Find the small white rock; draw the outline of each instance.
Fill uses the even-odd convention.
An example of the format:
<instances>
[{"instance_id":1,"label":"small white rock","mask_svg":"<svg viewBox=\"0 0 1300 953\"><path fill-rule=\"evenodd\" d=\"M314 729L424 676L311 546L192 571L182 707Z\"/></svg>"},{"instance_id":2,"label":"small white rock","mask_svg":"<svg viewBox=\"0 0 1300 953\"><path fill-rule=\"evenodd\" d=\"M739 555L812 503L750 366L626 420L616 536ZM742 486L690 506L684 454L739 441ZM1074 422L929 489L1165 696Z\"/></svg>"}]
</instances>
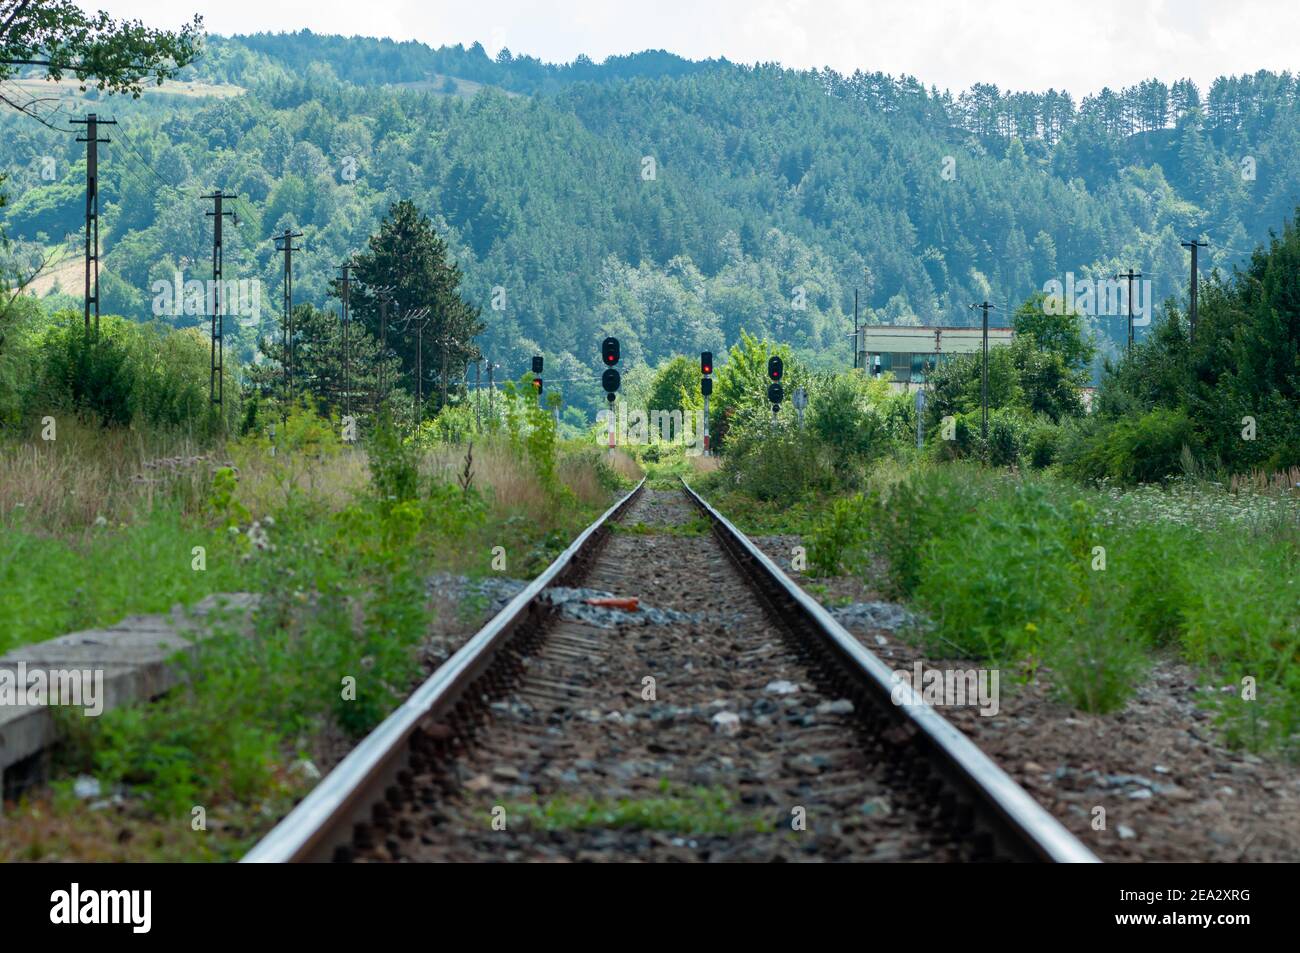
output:
<instances>
[{"instance_id":1,"label":"small white rock","mask_svg":"<svg viewBox=\"0 0 1300 953\"><path fill-rule=\"evenodd\" d=\"M788 680L775 680L766 685L764 691L770 693L781 695L786 695L795 693L799 691L798 685Z\"/></svg>"},{"instance_id":2,"label":"small white rock","mask_svg":"<svg viewBox=\"0 0 1300 953\"><path fill-rule=\"evenodd\" d=\"M851 714L854 710L854 706L852 701L848 699L839 699L834 701L820 703L816 708L817 714Z\"/></svg>"},{"instance_id":3,"label":"small white rock","mask_svg":"<svg viewBox=\"0 0 1300 953\"><path fill-rule=\"evenodd\" d=\"M292 772L300 774L310 780L319 780L321 775L319 770L310 759L303 759L296 762L292 767Z\"/></svg>"},{"instance_id":4,"label":"small white rock","mask_svg":"<svg viewBox=\"0 0 1300 953\"><path fill-rule=\"evenodd\" d=\"M1123 840L1127 840L1136 838L1136 833L1132 828L1125 825L1119 825L1117 829L1119 836Z\"/></svg>"},{"instance_id":5,"label":"small white rock","mask_svg":"<svg viewBox=\"0 0 1300 953\"><path fill-rule=\"evenodd\" d=\"M733 712L723 711L713 715L712 722L714 731L727 736L735 736L741 732L741 724L739 715Z\"/></svg>"},{"instance_id":6,"label":"small white rock","mask_svg":"<svg viewBox=\"0 0 1300 953\"><path fill-rule=\"evenodd\" d=\"M93 776L85 775L80 775L75 779L73 788L75 795L82 800L100 797L101 792L101 786L99 780Z\"/></svg>"}]
</instances>

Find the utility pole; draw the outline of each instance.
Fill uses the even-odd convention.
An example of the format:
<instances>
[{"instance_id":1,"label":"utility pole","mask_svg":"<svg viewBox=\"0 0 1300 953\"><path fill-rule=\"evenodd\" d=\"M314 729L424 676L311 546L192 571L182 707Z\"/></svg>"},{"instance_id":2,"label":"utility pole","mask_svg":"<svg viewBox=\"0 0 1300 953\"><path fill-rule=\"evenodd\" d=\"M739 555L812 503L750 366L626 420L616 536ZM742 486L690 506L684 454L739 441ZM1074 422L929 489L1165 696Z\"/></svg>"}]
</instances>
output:
<instances>
[{"instance_id":1,"label":"utility pole","mask_svg":"<svg viewBox=\"0 0 1300 953\"><path fill-rule=\"evenodd\" d=\"M970 305L970 309L980 309L982 313L982 376L981 389L982 423L981 433L983 440L987 441L988 431L988 383L989 379L988 348L988 314L990 310L997 310L995 306L986 301L980 304Z\"/></svg>"},{"instance_id":2,"label":"utility pole","mask_svg":"<svg viewBox=\"0 0 1300 953\"><path fill-rule=\"evenodd\" d=\"M351 412L348 341L350 277L349 272L351 266L349 261L345 261L340 267L341 275L339 282L341 298L341 376L343 413L348 416Z\"/></svg>"},{"instance_id":3,"label":"utility pole","mask_svg":"<svg viewBox=\"0 0 1300 953\"><path fill-rule=\"evenodd\" d=\"M408 313L403 328L403 332L410 326L412 322L416 322L417 338L416 361L416 389L414 411L415 427L418 428L422 414L423 394L422 336L424 330L431 321L430 308L425 306Z\"/></svg>"},{"instance_id":4,"label":"utility pole","mask_svg":"<svg viewBox=\"0 0 1300 953\"><path fill-rule=\"evenodd\" d=\"M116 120L102 120L94 113L88 113L85 120L70 120L71 124L86 125L86 136L75 141L87 143L86 163L85 262L84 315L85 333L89 336L91 325L90 316L92 302L94 306L94 327L96 341L99 335L98 265L98 175L97 171L98 143L110 143L110 138L99 136L99 125L116 125Z\"/></svg>"},{"instance_id":5,"label":"utility pole","mask_svg":"<svg viewBox=\"0 0 1300 953\"><path fill-rule=\"evenodd\" d=\"M215 188L213 194L201 198L214 201L214 209L204 213L214 219L213 242L213 288L211 306L210 337L210 402L219 407L223 406L224 374L224 326L222 293L223 289L223 244L222 237L224 217L230 216L237 226L238 220L233 211L223 211L223 199L236 199L238 195L228 194Z\"/></svg>"},{"instance_id":6,"label":"utility pole","mask_svg":"<svg viewBox=\"0 0 1300 953\"><path fill-rule=\"evenodd\" d=\"M494 371L501 365L488 361L487 364L487 371L489 395L489 417L495 421L494 406Z\"/></svg>"},{"instance_id":7,"label":"utility pole","mask_svg":"<svg viewBox=\"0 0 1300 953\"><path fill-rule=\"evenodd\" d=\"M287 414L287 403L291 399L293 379L292 289L292 251L302 249L294 247L293 239L302 237L303 233L291 231L287 226L281 235L272 237L278 251L282 251L284 256L283 295L284 317L284 348L285 414Z\"/></svg>"},{"instance_id":8,"label":"utility pole","mask_svg":"<svg viewBox=\"0 0 1300 953\"><path fill-rule=\"evenodd\" d=\"M446 406L448 389L447 385L448 363L448 350L451 340L449 336L444 335L436 340L438 340L441 356L440 387L441 394L439 412Z\"/></svg>"},{"instance_id":9,"label":"utility pole","mask_svg":"<svg viewBox=\"0 0 1300 953\"><path fill-rule=\"evenodd\" d=\"M1142 273L1133 272L1131 268L1128 272L1116 274L1116 279L1123 278L1128 279L1127 294L1127 351L1130 356L1134 342L1133 307L1132 283L1135 278L1142 278Z\"/></svg>"},{"instance_id":10,"label":"utility pole","mask_svg":"<svg viewBox=\"0 0 1300 953\"><path fill-rule=\"evenodd\" d=\"M482 425L481 414L481 380L482 358L475 361L475 384L474 405L476 424L481 430Z\"/></svg>"},{"instance_id":11,"label":"utility pole","mask_svg":"<svg viewBox=\"0 0 1300 953\"><path fill-rule=\"evenodd\" d=\"M1198 249L1204 247L1208 247L1208 243L1194 239L1190 241L1184 241L1180 243L1182 247L1189 248L1191 252L1191 264L1189 298L1189 331L1190 341L1194 343L1198 316Z\"/></svg>"},{"instance_id":12,"label":"utility pole","mask_svg":"<svg viewBox=\"0 0 1300 953\"><path fill-rule=\"evenodd\" d=\"M387 398L386 385L386 361L388 356L386 338L388 308L391 302L394 286L388 285L367 285L368 293L378 298L380 314L379 319L379 344L378 393L376 398L377 404L383 404Z\"/></svg>"},{"instance_id":13,"label":"utility pole","mask_svg":"<svg viewBox=\"0 0 1300 953\"><path fill-rule=\"evenodd\" d=\"M857 369L859 362L858 350L859 320L859 293L857 288L854 289L854 327L852 337L853 359L853 368Z\"/></svg>"}]
</instances>

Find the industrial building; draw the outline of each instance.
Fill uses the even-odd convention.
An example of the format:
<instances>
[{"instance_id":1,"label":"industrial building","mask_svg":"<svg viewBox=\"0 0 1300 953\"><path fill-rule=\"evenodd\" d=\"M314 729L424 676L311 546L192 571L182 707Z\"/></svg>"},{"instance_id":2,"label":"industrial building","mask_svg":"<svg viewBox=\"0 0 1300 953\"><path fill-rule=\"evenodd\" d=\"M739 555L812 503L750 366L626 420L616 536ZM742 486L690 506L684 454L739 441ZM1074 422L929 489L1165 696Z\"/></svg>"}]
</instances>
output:
<instances>
[{"instance_id":1,"label":"industrial building","mask_svg":"<svg viewBox=\"0 0 1300 953\"><path fill-rule=\"evenodd\" d=\"M907 391L924 384L929 374L943 361L953 355L976 353L982 350L983 330L978 326L955 327L898 326L867 325L859 329L856 342L857 366L865 369L868 374L889 380L893 388ZM1014 335L1011 327L988 327L989 348L1008 345Z\"/></svg>"}]
</instances>

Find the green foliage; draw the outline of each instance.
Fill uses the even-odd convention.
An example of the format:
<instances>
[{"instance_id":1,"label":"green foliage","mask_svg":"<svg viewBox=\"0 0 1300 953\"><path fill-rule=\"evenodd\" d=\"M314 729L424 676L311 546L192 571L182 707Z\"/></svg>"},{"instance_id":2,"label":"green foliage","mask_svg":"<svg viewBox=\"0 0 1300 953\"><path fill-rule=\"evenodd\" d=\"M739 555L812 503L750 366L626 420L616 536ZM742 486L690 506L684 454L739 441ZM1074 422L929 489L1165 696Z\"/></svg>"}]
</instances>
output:
<instances>
[{"instance_id":1,"label":"green foliage","mask_svg":"<svg viewBox=\"0 0 1300 953\"><path fill-rule=\"evenodd\" d=\"M511 805L510 815L521 817L529 826L542 831L600 830L621 829L659 831L688 835L722 835L748 831L771 831L770 822L756 816L746 816L735 796L720 788L682 788L662 782L660 797L608 799L557 797L540 802Z\"/></svg>"},{"instance_id":2,"label":"green foliage","mask_svg":"<svg viewBox=\"0 0 1300 953\"><path fill-rule=\"evenodd\" d=\"M1193 452L1196 439L1192 424L1185 411L1160 408L1129 417L1095 419L1064 429L1059 450L1059 464L1063 473L1083 481L1108 481L1124 484L1162 481L1182 473L1187 452Z\"/></svg>"},{"instance_id":3,"label":"green foliage","mask_svg":"<svg viewBox=\"0 0 1300 953\"><path fill-rule=\"evenodd\" d=\"M807 537L808 568L814 576L834 576L847 573L860 574L867 570L866 549L869 534L867 524L862 518L862 513L870 507L864 495L837 498L813 527Z\"/></svg>"},{"instance_id":4,"label":"green foliage","mask_svg":"<svg viewBox=\"0 0 1300 953\"><path fill-rule=\"evenodd\" d=\"M412 381L417 365L438 375L437 399L443 391L454 393L465 378L466 365L481 358L474 338L485 329L478 311L460 292L461 268L449 252L445 239L436 233L432 220L405 198L392 204L362 253L354 258L355 277L360 286L350 296L351 312L376 342L380 337L383 306L376 288L389 288L388 321L396 321L399 316L425 310L429 320L422 335L388 333L388 346L396 351L411 392L417 390ZM417 356L417 347L423 347L423 353Z\"/></svg>"},{"instance_id":5,"label":"green foliage","mask_svg":"<svg viewBox=\"0 0 1300 953\"><path fill-rule=\"evenodd\" d=\"M687 411L702 405L702 398L699 393L700 372L698 362L679 355L670 359L656 370L646 408L650 410L670 411L679 410Z\"/></svg>"},{"instance_id":6,"label":"green foliage","mask_svg":"<svg viewBox=\"0 0 1300 953\"><path fill-rule=\"evenodd\" d=\"M374 492L381 508L386 512L398 504L413 500L418 496L419 472L418 468L419 450L416 444L403 441L389 416L382 412L372 432L367 449L367 455Z\"/></svg>"},{"instance_id":7,"label":"green foliage","mask_svg":"<svg viewBox=\"0 0 1300 953\"><path fill-rule=\"evenodd\" d=\"M810 564L825 572L863 571L872 556L883 558L893 595L914 601L929 617L934 653L977 657L1034 676L1041 665L1051 668L1053 688L1072 704L1089 711L1111 711L1123 705L1144 673L1153 649L1172 646L1214 679L1228 679L1235 691L1215 695L1229 739L1255 747L1277 747L1296 755L1295 732L1300 722L1300 679L1295 678L1300 593L1286 564L1300 553L1300 519L1293 506L1260 498L1234 502L1219 491L1192 491L1185 501L1153 488L1155 499L1101 495L1052 476L1008 480L998 472L962 463L916 470L887 492L841 501L824 513L810 535ZM1253 678L1259 696L1249 702L1238 689ZM1249 516L1255 510L1277 514L1261 521Z\"/></svg>"},{"instance_id":8,"label":"green foliage","mask_svg":"<svg viewBox=\"0 0 1300 953\"><path fill-rule=\"evenodd\" d=\"M526 402L528 428L524 441L527 455L539 484L553 497L563 491L557 476L557 440L554 410L559 404L560 396L552 392L547 397L548 407L540 406L537 401Z\"/></svg>"},{"instance_id":9,"label":"green foliage","mask_svg":"<svg viewBox=\"0 0 1300 953\"><path fill-rule=\"evenodd\" d=\"M742 418L772 416L766 395L770 381L767 376L767 367L770 356L781 356L784 367L783 386L787 395L787 405L794 388L809 385L808 371L801 362L792 358L789 348L749 334L741 329L739 342L730 348L725 362L715 372L716 381L710 407L710 432L714 449L724 448L734 421Z\"/></svg>"},{"instance_id":10,"label":"green foliage","mask_svg":"<svg viewBox=\"0 0 1300 953\"><path fill-rule=\"evenodd\" d=\"M227 527L236 526L248 520L250 516L249 511L235 498L239 479L233 467L220 467L213 474L212 485L209 498L209 507Z\"/></svg>"},{"instance_id":11,"label":"green foliage","mask_svg":"<svg viewBox=\"0 0 1300 953\"><path fill-rule=\"evenodd\" d=\"M1012 323L1016 340L1025 342L1039 353L1058 355L1066 368L1075 373L1084 372L1091 367L1097 348L1083 316L1069 310L1067 302L1059 300L1049 300L1046 294L1037 291L1017 308Z\"/></svg>"},{"instance_id":12,"label":"green foliage","mask_svg":"<svg viewBox=\"0 0 1300 953\"><path fill-rule=\"evenodd\" d=\"M0 79L9 78L17 71L13 61L40 59L50 62L43 72L55 81L67 74L102 91L140 95L147 79L159 84L196 59L202 34L202 19L197 17L177 31L154 30L137 20L116 20L104 13L90 14L70 0L46 0L38 5L17 4L5 21L4 48L8 63L0 67Z\"/></svg>"},{"instance_id":13,"label":"green foliage","mask_svg":"<svg viewBox=\"0 0 1300 953\"><path fill-rule=\"evenodd\" d=\"M1200 290L1199 321L1194 342L1184 314L1170 307L1128 357L1108 367L1096 400L1097 427L1077 441L1074 472L1091 477L1102 475L1131 482L1163 478L1178 471L1183 446L1207 466L1235 472L1284 469L1300 463L1300 305L1294 290L1294 276L1300 264L1300 230L1289 221L1281 234L1254 253L1248 266L1230 278L1212 273Z\"/></svg>"},{"instance_id":14,"label":"green foliage","mask_svg":"<svg viewBox=\"0 0 1300 953\"><path fill-rule=\"evenodd\" d=\"M788 407L774 420L770 411L757 409L732 419L728 449L724 457L724 468L732 487L760 501L797 501L818 490L830 490L835 484L834 453L815 439L809 431L796 428Z\"/></svg>"},{"instance_id":15,"label":"green foliage","mask_svg":"<svg viewBox=\"0 0 1300 953\"><path fill-rule=\"evenodd\" d=\"M401 364L398 358L390 356L381 357L379 343L359 321L350 321L347 330L345 359L344 329L337 314L305 303L294 306L294 387L299 395L309 396L317 412L323 415L341 415L347 405L355 416L376 406L383 395L390 395L401 380ZM284 365L286 356L282 326L280 332L261 340L257 348L266 359L263 363L249 365L244 373L249 394L275 396L283 403L285 382ZM410 399L404 392L398 391L401 397Z\"/></svg>"},{"instance_id":16,"label":"green foliage","mask_svg":"<svg viewBox=\"0 0 1300 953\"><path fill-rule=\"evenodd\" d=\"M172 331L156 325L139 325L112 316L101 316L99 338L86 334L80 313L64 312L53 324L26 328L27 351L36 366L18 384L21 390L14 400L29 419L61 411L78 413L108 426L146 425L158 429L185 429L205 435L220 432L228 422L237 419L239 400L232 367L227 368L224 417L218 416L209 399L209 355L207 342L194 330Z\"/></svg>"},{"instance_id":17,"label":"green foliage","mask_svg":"<svg viewBox=\"0 0 1300 953\"><path fill-rule=\"evenodd\" d=\"M0 651L94 626L113 624L129 613L167 612L177 603L190 604L210 593L242 590L242 577L234 557L241 551L226 529L191 528L173 507L159 503L148 520L127 526L100 526L81 540L69 541L24 528L21 521L0 526ZM192 571L192 547L202 545L206 550L207 571ZM149 585L140 585L141 566L149 566Z\"/></svg>"},{"instance_id":18,"label":"green foliage","mask_svg":"<svg viewBox=\"0 0 1300 953\"><path fill-rule=\"evenodd\" d=\"M835 467L845 474L884 452L899 434L882 408L888 399L888 388L884 381L868 379L859 373L823 376L815 382L810 396L808 426L813 436L835 451Z\"/></svg>"}]
</instances>

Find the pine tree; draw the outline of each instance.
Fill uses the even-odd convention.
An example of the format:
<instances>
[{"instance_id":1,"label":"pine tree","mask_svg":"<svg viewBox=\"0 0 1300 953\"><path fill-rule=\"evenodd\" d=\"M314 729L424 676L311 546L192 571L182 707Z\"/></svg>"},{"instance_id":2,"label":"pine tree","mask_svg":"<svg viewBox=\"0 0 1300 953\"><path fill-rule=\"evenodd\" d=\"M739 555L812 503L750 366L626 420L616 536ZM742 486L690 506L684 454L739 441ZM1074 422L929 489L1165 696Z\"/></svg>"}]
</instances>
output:
<instances>
[{"instance_id":1,"label":"pine tree","mask_svg":"<svg viewBox=\"0 0 1300 953\"><path fill-rule=\"evenodd\" d=\"M369 238L369 249L354 258L355 290L350 299L352 313L375 340L381 336L381 290L388 288L387 327L383 334L389 348L397 354L408 390L416 391L414 376L417 365L417 342L423 342L420 362L425 380L422 391L439 402L454 390L453 382L464 380L466 365L482 357L473 339L484 330L479 308L467 303L458 291L462 276L458 263L448 261L446 243L436 234L431 220L406 199L391 206L377 233ZM426 307L429 316L421 334L408 317Z\"/></svg>"}]
</instances>

